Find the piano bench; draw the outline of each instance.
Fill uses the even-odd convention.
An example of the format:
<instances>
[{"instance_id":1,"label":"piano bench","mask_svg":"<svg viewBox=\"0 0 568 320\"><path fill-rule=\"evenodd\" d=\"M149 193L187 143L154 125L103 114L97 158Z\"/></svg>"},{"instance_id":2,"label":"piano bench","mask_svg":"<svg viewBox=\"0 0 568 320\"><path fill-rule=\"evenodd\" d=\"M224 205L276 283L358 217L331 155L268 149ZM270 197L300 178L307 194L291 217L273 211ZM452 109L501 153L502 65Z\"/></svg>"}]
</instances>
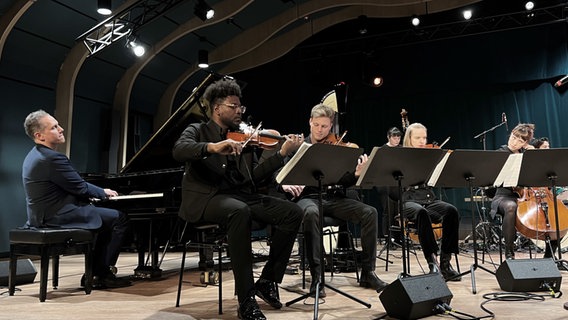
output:
<instances>
[{"instance_id":1,"label":"piano bench","mask_svg":"<svg viewBox=\"0 0 568 320\"><path fill-rule=\"evenodd\" d=\"M186 227L189 226L198 236L197 241L188 241L183 247L181 262L177 296L176 301L176 307L179 307L180 303L181 291L185 266L185 261L187 250L188 248L207 249L218 253L218 268L217 270L218 280L216 278L214 282L218 282L218 307L219 305L218 313L222 315L222 252L226 249L227 245L224 240L224 236L220 239L219 235L224 235L224 233L220 228L218 224L209 223L195 224L186 223ZM218 236L213 237L213 240L209 240L211 234L214 234ZM202 279L207 283L212 280L208 279Z\"/></svg>"},{"instance_id":2,"label":"piano bench","mask_svg":"<svg viewBox=\"0 0 568 320\"><path fill-rule=\"evenodd\" d=\"M92 288L93 275L92 272L92 252L94 240L94 232L82 229L48 228L22 228L9 230L10 251L9 270L9 295L13 297L15 290L15 284L17 260L19 256L40 256L40 287L39 298L40 302L46 301L49 263L49 259L52 258L52 280L53 288L57 289L58 285L59 267L59 255L85 254L85 293L90 295Z\"/></svg>"}]
</instances>

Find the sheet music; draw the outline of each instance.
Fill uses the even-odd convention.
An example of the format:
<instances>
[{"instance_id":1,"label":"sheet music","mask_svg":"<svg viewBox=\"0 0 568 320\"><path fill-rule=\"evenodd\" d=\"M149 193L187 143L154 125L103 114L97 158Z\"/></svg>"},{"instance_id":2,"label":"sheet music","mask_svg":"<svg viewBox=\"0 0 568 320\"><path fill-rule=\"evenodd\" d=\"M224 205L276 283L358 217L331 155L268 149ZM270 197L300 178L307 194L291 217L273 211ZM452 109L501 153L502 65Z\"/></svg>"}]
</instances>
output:
<instances>
[{"instance_id":1,"label":"sheet music","mask_svg":"<svg viewBox=\"0 0 568 320\"><path fill-rule=\"evenodd\" d=\"M366 164L362 170L357 182L356 182L355 186L360 186L366 174L370 164L375 156L377 152L380 148L375 146L372 150L369 156L368 155L368 160L366 163Z\"/></svg>"},{"instance_id":2,"label":"sheet music","mask_svg":"<svg viewBox=\"0 0 568 320\"><path fill-rule=\"evenodd\" d=\"M516 154L511 154L507 159L496 179L493 185L496 187L516 187L518 184L523 156L523 153Z\"/></svg>"},{"instance_id":3,"label":"sheet music","mask_svg":"<svg viewBox=\"0 0 568 320\"><path fill-rule=\"evenodd\" d=\"M452 151L448 150L440 161L436 166L430 178L427 183L428 186L435 186L446 163Z\"/></svg>"},{"instance_id":4,"label":"sheet music","mask_svg":"<svg viewBox=\"0 0 568 320\"><path fill-rule=\"evenodd\" d=\"M303 155L311 146L313 144L311 144L304 142L302 144L294 155L284 166L279 173L276 178L277 183L280 184L282 180L286 177L292 168L296 165L299 160Z\"/></svg>"}]
</instances>

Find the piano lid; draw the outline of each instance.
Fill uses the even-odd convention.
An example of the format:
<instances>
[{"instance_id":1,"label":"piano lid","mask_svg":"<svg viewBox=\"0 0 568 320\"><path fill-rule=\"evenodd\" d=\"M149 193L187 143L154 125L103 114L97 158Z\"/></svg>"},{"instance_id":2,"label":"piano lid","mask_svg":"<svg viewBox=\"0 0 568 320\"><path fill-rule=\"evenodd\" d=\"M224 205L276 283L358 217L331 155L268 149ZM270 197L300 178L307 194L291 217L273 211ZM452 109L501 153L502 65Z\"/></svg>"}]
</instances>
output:
<instances>
[{"instance_id":1,"label":"piano lid","mask_svg":"<svg viewBox=\"0 0 568 320\"><path fill-rule=\"evenodd\" d=\"M173 146L185 128L191 123L206 121L209 119L211 114L203 95L207 86L217 80L224 76L210 72L203 81L195 88L191 94L160 128L152 136L142 148L134 155L120 171L120 174L166 169L179 168L184 165L173 159L172 154L172 150Z\"/></svg>"}]
</instances>

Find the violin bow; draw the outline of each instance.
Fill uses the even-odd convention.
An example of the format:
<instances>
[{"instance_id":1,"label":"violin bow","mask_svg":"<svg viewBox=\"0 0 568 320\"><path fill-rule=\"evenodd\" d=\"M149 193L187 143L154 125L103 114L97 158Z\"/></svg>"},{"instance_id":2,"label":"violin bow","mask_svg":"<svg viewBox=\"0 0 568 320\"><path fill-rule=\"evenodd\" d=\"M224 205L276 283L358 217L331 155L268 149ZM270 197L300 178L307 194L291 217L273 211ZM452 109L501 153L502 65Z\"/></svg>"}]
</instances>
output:
<instances>
[{"instance_id":1,"label":"violin bow","mask_svg":"<svg viewBox=\"0 0 568 320\"><path fill-rule=\"evenodd\" d=\"M259 122L259 124L257 126L248 138L248 139L244 141L242 147L244 148L250 142L254 135L254 134L258 132L262 125L262 122Z\"/></svg>"}]
</instances>

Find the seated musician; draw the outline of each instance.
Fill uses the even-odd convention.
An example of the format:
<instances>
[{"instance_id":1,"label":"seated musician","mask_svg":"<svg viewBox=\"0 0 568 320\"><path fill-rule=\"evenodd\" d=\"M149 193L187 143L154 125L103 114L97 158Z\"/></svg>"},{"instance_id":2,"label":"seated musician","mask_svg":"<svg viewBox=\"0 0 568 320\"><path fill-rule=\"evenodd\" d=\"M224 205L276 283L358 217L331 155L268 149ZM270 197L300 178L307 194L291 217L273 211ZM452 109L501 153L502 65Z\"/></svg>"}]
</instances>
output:
<instances>
[{"instance_id":1,"label":"seated musician","mask_svg":"<svg viewBox=\"0 0 568 320\"><path fill-rule=\"evenodd\" d=\"M241 103L241 89L235 80L223 79L212 83L203 94L212 112L212 117L207 123L191 124L185 129L175 144L173 150L173 157L180 162L185 162L185 172L182 183L182 201L179 216L187 221L192 222L204 221L217 223L226 229L228 238L228 246L231 253L231 262L239 304L238 311L239 318L261 320L266 318L256 302L255 294L277 310L282 307L279 297L277 284L282 281L302 218L302 210L296 205L286 200L262 194L257 191L257 182L271 178L272 174L284 164L284 157L296 150L303 141L303 136L292 135L287 137L280 150L259 164L256 153L251 147L243 148L243 142L225 138L229 129L235 130L239 128L245 108ZM257 282L253 278L253 262L251 240L251 229L252 219L272 226L271 243L269 257Z\"/></svg>"},{"instance_id":2,"label":"seated musician","mask_svg":"<svg viewBox=\"0 0 568 320\"><path fill-rule=\"evenodd\" d=\"M122 212L108 208L96 207L89 203L90 198L104 199L118 195L116 191L109 189L104 189L86 182L72 166L70 160L63 154L56 151L58 145L65 143L64 130L55 118L43 110L39 110L29 114L26 118L24 124L26 134L36 143L23 161L22 176L26 197L28 220L26 224L31 227L56 227L85 229L97 231L93 260L93 288L99 289L124 287L131 284L127 279L117 278L112 271L118 259L124 235L128 227L127 216ZM80 282L83 287L85 280L84 275Z\"/></svg>"},{"instance_id":3,"label":"seated musician","mask_svg":"<svg viewBox=\"0 0 568 320\"><path fill-rule=\"evenodd\" d=\"M323 198L323 215L361 224L362 250L362 271L359 285L363 287L369 287L379 292L388 285L375 275L376 257L376 251L378 214L376 208L346 196L342 188L329 191ZM312 278L310 293L315 295L316 284L321 278L321 243L322 229L319 218L319 189L315 187L307 187L299 185L281 185L279 189L290 194L290 198L302 208L304 213L303 230L306 243L306 253ZM330 132L335 115L335 111L324 104L318 104L312 108L309 121L310 129L310 134L306 139L306 143L324 143ZM355 184L367 159L367 155L362 155L357 164L353 164L353 172L347 173L338 184L344 187L348 187ZM326 297L325 291L320 287L319 297Z\"/></svg>"},{"instance_id":4,"label":"seated musician","mask_svg":"<svg viewBox=\"0 0 568 320\"><path fill-rule=\"evenodd\" d=\"M450 263L452 254L459 252L458 242L460 217L457 208L453 205L437 199L431 187L422 185L407 188L402 194L403 206L403 215L408 219L416 224L419 241L425 258L428 262L431 273L440 272L445 280L458 281L462 280L458 272L454 270ZM426 147L427 139L427 130L425 126L419 123L412 123L406 130L403 141L403 147L418 148ZM440 260L438 264L438 245L433 234L432 223L439 223L442 222L442 235L440 256Z\"/></svg>"},{"instance_id":5,"label":"seated musician","mask_svg":"<svg viewBox=\"0 0 568 320\"><path fill-rule=\"evenodd\" d=\"M505 246L505 253L506 259L514 259L514 242L516 239L516 230L517 200L520 195L512 188L500 187L496 189L495 195L492 200L490 214L493 218L497 213L503 217L502 228L504 236ZM511 153L521 153L528 149L535 148L529 144L533 137L535 128L534 124L522 123L516 126L512 131L508 139L507 145L502 145L498 150Z\"/></svg>"}]
</instances>

